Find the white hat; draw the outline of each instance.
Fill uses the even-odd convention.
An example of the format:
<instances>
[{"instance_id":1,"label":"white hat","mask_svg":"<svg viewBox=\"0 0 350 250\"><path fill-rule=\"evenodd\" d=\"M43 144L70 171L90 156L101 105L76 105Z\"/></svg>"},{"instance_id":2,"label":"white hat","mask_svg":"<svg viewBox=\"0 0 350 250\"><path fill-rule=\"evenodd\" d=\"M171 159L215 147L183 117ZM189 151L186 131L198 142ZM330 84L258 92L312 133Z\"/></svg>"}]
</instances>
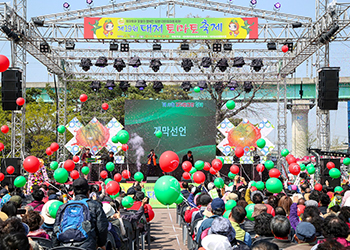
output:
<instances>
[{"instance_id":1,"label":"white hat","mask_svg":"<svg viewBox=\"0 0 350 250\"><path fill-rule=\"evenodd\" d=\"M54 224L55 220L55 218L51 217L49 213L49 208L52 203L58 200L50 200L48 201L44 204L44 205L42 209L41 214L44 219L44 223L50 225Z\"/></svg>"},{"instance_id":2,"label":"white hat","mask_svg":"<svg viewBox=\"0 0 350 250\"><path fill-rule=\"evenodd\" d=\"M232 247L227 237L221 235L215 234L210 234L212 235L207 235L202 241L202 246L207 250L232 250Z\"/></svg>"},{"instance_id":3,"label":"white hat","mask_svg":"<svg viewBox=\"0 0 350 250\"><path fill-rule=\"evenodd\" d=\"M115 211L112 206L108 203L103 203L103 209L105 213L107 218L108 218L115 214Z\"/></svg>"}]
</instances>

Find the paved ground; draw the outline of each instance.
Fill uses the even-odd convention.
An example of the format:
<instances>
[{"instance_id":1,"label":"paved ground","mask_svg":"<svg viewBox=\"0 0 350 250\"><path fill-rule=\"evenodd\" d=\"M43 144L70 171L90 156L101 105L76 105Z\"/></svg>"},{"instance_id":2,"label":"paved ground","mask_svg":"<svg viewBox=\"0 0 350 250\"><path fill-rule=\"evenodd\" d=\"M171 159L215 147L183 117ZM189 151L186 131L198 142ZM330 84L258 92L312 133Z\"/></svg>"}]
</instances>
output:
<instances>
[{"instance_id":1,"label":"paved ground","mask_svg":"<svg viewBox=\"0 0 350 250\"><path fill-rule=\"evenodd\" d=\"M182 243L182 229L176 223L176 209L154 209L155 214L155 218L153 220L151 224L151 235L157 238L151 245L151 249L184 250L188 249Z\"/></svg>"}]
</instances>

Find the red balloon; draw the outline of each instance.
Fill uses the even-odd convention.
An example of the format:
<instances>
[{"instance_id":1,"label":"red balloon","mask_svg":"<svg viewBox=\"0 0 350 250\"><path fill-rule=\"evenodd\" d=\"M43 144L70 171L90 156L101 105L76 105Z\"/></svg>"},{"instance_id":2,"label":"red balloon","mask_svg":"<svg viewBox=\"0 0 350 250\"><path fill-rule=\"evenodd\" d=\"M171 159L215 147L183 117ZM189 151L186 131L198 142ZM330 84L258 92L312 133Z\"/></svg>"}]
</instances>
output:
<instances>
[{"instance_id":1,"label":"red balloon","mask_svg":"<svg viewBox=\"0 0 350 250\"><path fill-rule=\"evenodd\" d=\"M204 182L205 180L205 174L201 171L196 171L193 175L193 180L195 183L200 184Z\"/></svg>"},{"instance_id":2,"label":"red balloon","mask_svg":"<svg viewBox=\"0 0 350 250\"><path fill-rule=\"evenodd\" d=\"M122 172L122 176L124 179L128 179L132 176L131 175L130 171L126 170L123 170Z\"/></svg>"},{"instance_id":3,"label":"red balloon","mask_svg":"<svg viewBox=\"0 0 350 250\"><path fill-rule=\"evenodd\" d=\"M79 178L79 172L77 170L73 170L70 174L70 177L75 180Z\"/></svg>"},{"instance_id":4,"label":"red balloon","mask_svg":"<svg viewBox=\"0 0 350 250\"><path fill-rule=\"evenodd\" d=\"M263 172L265 168L263 164L259 164L256 166L256 170L259 172Z\"/></svg>"},{"instance_id":5,"label":"red balloon","mask_svg":"<svg viewBox=\"0 0 350 250\"><path fill-rule=\"evenodd\" d=\"M106 192L110 195L115 195L119 193L120 188L119 184L115 181L109 181L106 186Z\"/></svg>"},{"instance_id":6,"label":"red balloon","mask_svg":"<svg viewBox=\"0 0 350 250\"><path fill-rule=\"evenodd\" d=\"M101 178L105 179L109 176L108 175L107 171L104 170L100 172L100 174Z\"/></svg>"},{"instance_id":7,"label":"red balloon","mask_svg":"<svg viewBox=\"0 0 350 250\"><path fill-rule=\"evenodd\" d=\"M323 188L321 184L317 183L316 185L315 183L314 189L318 191L322 191Z\"/></svg>"},{"instance_id":8,"label":"red balloon","mask_svg":"<svg viewBox=\"0 0 350 250\"><path fill-rule=\"evenodd\" d=\"M283 45L282 48L282 52L286 53L287 51L288 53L289 47L288 49L288 45Z\"/></svg>"},{"instance_id":9,"label":"red balloon","mask_svg":"<svg viewBox=\"0 0 350 250\"><path fill-rule=\"evenodd\" d=\"M3 173L0 173L0 182L4 180L5 177Z\"/></svg>"},{"instance_id":10,"label":"red balloon","mask_svg":"<svg viewBox=\"0 0 350 250\"><path fill-rule=\"evenodd\" d=\"M3 125L1 128L1 132L3 132L5 134L9 132L9 127L7 125Z\"/></svg>"},{"instance_id":11,"label":"red balloon","mask_svg":"<svg viewBox=\"0 0 350 250\"><path fill-rule=\"evenodd\" d=\"M99 188L99 192L103 191L102 190L102 188L101 183L98 184Z\"/></svg>"},{"instance_id":12,"label":"red balloon","mask_svg":"<svg viewBox=\"0 0 350 250\"><path fill-rule=\"evenodd\" d=\"M122 179L122 178L121 174L117 173L114 175L114 179L116 182L120 182Z\"/></svg>"},{"instance_id":13,"label":"red balloon","mask_svg":"<svg viewBox=\"0 0 350 250\"><path fill-rule=\"evenodd\" d=\"M234 174L238 174L240 170L238 166L233 164L230 168L230 172L232 172Z\"/></svg>"},{"instance_id":14,"label":"red balloon","mask_svg":"<svg viewBox=\"0 0 350 250\"><path fill-rule=\"evenodd\" d=\"M299 174L301 170L300 166L296 163L293 163L289 165L289 172L294 175L298 175Z\"/></svg>"},{"instance_id":15,"label":"red balloon","mask_svg":"<svg viewBox=\"0 0 350 250\"><path fill-rule=\"evenodd\" d=\"M191 174L188 172L184 172L182 175L183 179L188 180L191 178Z\"/></svg>"},{"instance_id":16,"label":"red balloon","mask_svg":"<svg viewBox=\"0 0 350 250\"><path fill-rule=\"evenodd\" d=\"M335 164L332 162L328 162L326 165L329 170L335 167Z\"/></svg>"},{"instance_id":17,"label":"red balloon","mask_svg":"<svg viewBox=\"0 0 350 250\"><path fill-rule=\"evenodd\" d=\"M293 163L296 163L296 158L292 155L290 154L286 156L286 161L287 161L289 165Z\"/></svg>"},{"instance_id":18,"label":"red balloon","mask_svg":"<svg viewBox=\"0 0 350 250\"><path fill-rule=\"evenodd\" d=\"M50 146L51 150L54 152L56 152L59 148L59 144L55 142L53 142Z\"/></svg>"},{"instance_id":19,"label":"red balloon","mask_svg":"<svg viewBox=\"0 0 350 250\"><path fill-rule=\"evenodd\" d=\"M79 156L75 155L74 157L73 155L73 160L75 163L79 162L79 158L80 160Z\"/></svg>"},{"instance_id":20,"label":"red balloon","mask_svg":"<svg viewBox=\"0 0 350 250\"><path fill-rule=\"evenodd\" d=\"M126 152L129 148L130 147L126 144L123 144L122 146L122 150Z\"/></svg>"},{"instance_id":21,"label":"red balloon","mask_svg":"<svg viewBox=\"0 0 350 250\"><path fill-rule=\"evenodd\" d=\"M171 151L165 151L160 157L159 161L159 165L161 169L165 172L171 172L175 170L178 167L179 163L179 158L177 154L175 152Z\"/></svg>"},{"instance_id":22,"label":"red balloon","mask_svg":"<svg viewBox=\"0 0 350 250\"><path fill-rule=\"evenodd\" d=\"M212 175L216 175L218 171L216 170L212 167L211 167L209 171Z\"/></svg>"},{"instance_id":23,"label":"red balloon","mask_svg":"<svg viewBox=\"0 0 350 250\"><path fill-rule=\"evenodd\" d=\"M102 106L103 111L104 110L108 110L109 106L108 103L103 103Z\"/></svg>"},{"instance_id":24,"label":"red balloon","mask_svg":"<svg viewBox=\"0 0 350 250\"><path fill-rule=\"evenodd\" d=\"M235 155L239 158L243 156L244 154L244 149L241 147L236 147L235 151Z\"/></svg>"},{"instance_id":25,"label":"red balloon","mask_svg":"<svg viewBox=\"0 0 350 250\"><path fill-rule=\"evenodd\" d=\"M182 163L182 168L185 172L189 172L192 168L192 163L188 161L186 161Z\"/></svg>"},{"instance_id":26,"label":"red balloon","mask_svg":"<svg viewBox=\"0 0 350 250\"><path fill-rule=\"evenodd\" d=\"M26 158L25 159L23 163L23 166L26 171L30 173L35 173L39 170L40 166L40 162L38 158L34 156L29 156Z\"/></svg>"},{"instance_id":27,"label":"red balloon","mask_svg":"<svg viewBox=\"0 0 350 250\"><path fill-rule=\"evenodd\" d=\"M8 166L6 169L7 173L11 175L13 174L15 170L13 166Z\"/></svg>"},{"instance_id":28,"label":"red balloon","mask_svg":"<svg viewBox=\"0 0 350 250\"><path fill-rule=\"evenodd\" d=\"M64 168L69 172L73 171L75 167L75 165L74 161L70 160L66 160L64 163Z\"/></svg>"},{"instance_id":29,"label":"red balloon","mask_svg":"<svg viewBox=\"0 0 350 250\"><path fill-rule=\"evenodd\" d=\"M203 170L204 168L205 171L209 171L211 167L210 163L209 162L205 162Z\"/></svg>"},{"instance_id":30,"label":"red balloon","mask_svg":"<svg viewBox=\"0 0 350 250\"><path fill-rule=\"evenodd\" d=\"M0 72L4 72L5 71L9 68L10 64L10 63L9 59L5 56L4 55L0 55Z\"/></svg>"},{"instance_id":31,"label":"red balloon","mask_svg":"<svg viewBox=\"0 0 350 250\"><path fill-rule=\"evenodd\" d=\"M269 176L272 178L278 178L279 177L281 173L280 172L277 168L274 168L269 171Z\"/></svg>"},{"instance_id":32,"label":"red balloon","mask_svg":"<svg viewBox=\"0 0 350 250\"><path fill-rule=\"evenodd\" d=\"M0 152L4 150L4 144L2 143L0 143Z\"/></svg>"},{"instance_id":33,"label":"red balloon","mask_svg":"<svg viewBox=\"0 0 350 250\"><path fill-rule=\"evenodd\" d=\"M152 221L155 216L155 214L153 210L154 209L149 209L148 212L148 218L146 218L147 223L148 222ZM147 203L145 206L148 205Z\"/></svg>"},{"instance_id":34,"label":"red balloon","mask_svg":"<svg viewBox=\"0 0 350 250\"><path fill-rule=\"evenodd\" d=\"M25 99L21 97L19 97L18 99L17 97L16 104L19 106L23 106L25 103Z\"/></svg>"},{"instance_id":35,"label":"red balloon","mask_svg":"<svg viewBox=\"0 0 350 250\"><path fill-rule=\"evenodd\" d=\"M86 102L88 98L89 97L85 94L81 94L79 98L81 102Z\"/></svg>"},{"instance_id":36,"label":"red balloon","mask_svg":"<svg viewBox=\"0 0 350 250\"><path fill-rule=\"evenodd\" d=\"M252 192L257 191L257 189L254 185L252 188L251 186L251 190Z\"/></svg>"},{"instance_id":37,"label":"red balloon","mask_svg":"<svg viewBox=\"0 0 350 250\"><path fill-rule=\"evenodd\" d=\"M53 154L53 153L50 147L49 146L46 150L46 154L49 156Z\"/></svg>"},{"instance_id":38,"label":"red balloon","mask_svg":"<svg viewBox=\"0 0 350 250\"><path fill-rule=\"evenodd\" d=\"M213 168L218 171L220 171L222 167L222 163L220 159L214 159L212 162L212 168Z\"/></svg>"}]
</instances>

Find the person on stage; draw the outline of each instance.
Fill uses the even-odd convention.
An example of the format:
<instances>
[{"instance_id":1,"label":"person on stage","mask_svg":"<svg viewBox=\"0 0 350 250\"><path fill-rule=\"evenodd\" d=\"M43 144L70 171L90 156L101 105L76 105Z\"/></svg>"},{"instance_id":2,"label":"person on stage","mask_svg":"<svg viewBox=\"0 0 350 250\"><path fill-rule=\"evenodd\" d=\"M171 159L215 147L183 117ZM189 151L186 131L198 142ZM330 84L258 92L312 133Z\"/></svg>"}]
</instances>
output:
<instances>
[{"instance_id":1,"label":"person on stage","mask_svg":"<svg viewBox=\"0 0 350 250\"><path fill-rule=\"evenodd\" d=\"M192 153L192 151L188 151L186 155L184 155L182 159L182 163L186 161L192 162L191 163L193 167L194 165L194 161Z\"/></svg>"},{"instance_id":2,"label":"person on stage","mask_svg":"<svg viewBox=\"0 0 350 250\"><path fill-rule=\"evenodd\" d=\"M147 157L148 158L147 165L147 172L145 176L145 179L147 179L147 177L149 174L151 170L151 168L153 168L157 166L156 159L158 158L153 149L152 150L151 148L150 153Z\"/></svg>"},{"instance_id":3,"label":"person on stage","mask_svg":"<svg viewBox=\"0 0 350 250\"><path fill-rule=\"evenodd\" d=\"M90 163L88 163L87 159L90 158L92 158L92 155L90 151L90 148L85 148L85 152L83 153L81 157L81 161L83 162L82 167L83 169L83 167L88 166L90 170L90 171L86 178L87 178L89 181L91 176L91 172L92 164Z\"/></svg>"}]
</instances>

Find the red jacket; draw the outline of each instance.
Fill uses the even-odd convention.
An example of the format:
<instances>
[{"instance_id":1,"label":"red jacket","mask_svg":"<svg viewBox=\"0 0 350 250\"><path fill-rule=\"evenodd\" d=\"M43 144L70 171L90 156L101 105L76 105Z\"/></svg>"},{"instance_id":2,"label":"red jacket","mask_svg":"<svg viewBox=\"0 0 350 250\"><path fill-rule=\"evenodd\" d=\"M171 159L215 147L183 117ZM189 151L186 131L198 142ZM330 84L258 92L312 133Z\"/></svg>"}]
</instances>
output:
<instances>
[{"instance_id":1,"label":"red jacket","mask_svg":"<svg viewBox=\"0 0 350 250\"><path fill-rule=\"evenodd\" d=\"M198 207L193 208L189 210L186 210L185 213L184 218L187 223L191 223L192 219L192 216L193 212L198 211L200 210L198 209L202 206L198 206Z\"/></svg>"}]
</instances>

